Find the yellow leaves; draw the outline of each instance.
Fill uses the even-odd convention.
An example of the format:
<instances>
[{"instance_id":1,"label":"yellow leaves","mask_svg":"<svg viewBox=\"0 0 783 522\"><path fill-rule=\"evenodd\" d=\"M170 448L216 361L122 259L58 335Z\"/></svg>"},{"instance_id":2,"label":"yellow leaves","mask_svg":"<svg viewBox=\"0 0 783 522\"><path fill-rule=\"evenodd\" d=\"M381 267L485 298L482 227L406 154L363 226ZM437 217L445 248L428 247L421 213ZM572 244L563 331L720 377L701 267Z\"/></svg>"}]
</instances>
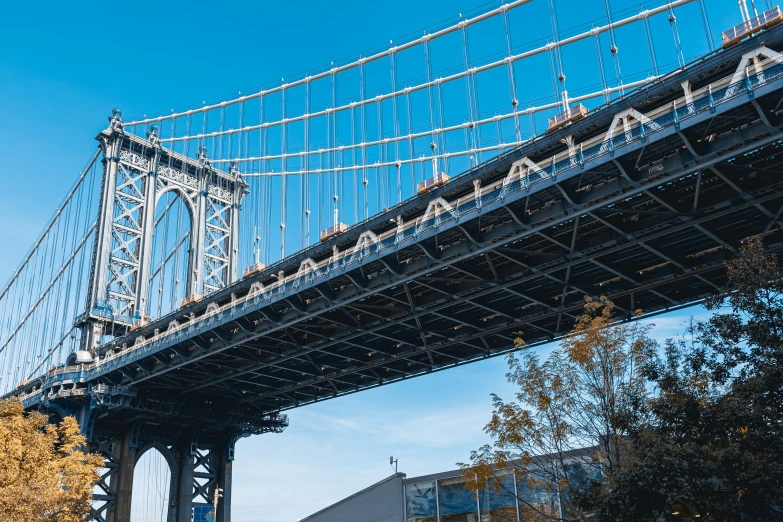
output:
<instances>
[{"instance_id":1,"label":"yellow leaves","mask_svg":"<svg viewBox=\"0 0 783 522\"><path fill-rule=\"evenodd\" d=\"M742 427L737 427L732 430L739 435L741 436L739 437L745 438L747 435L749 431L749 427L747 426L740 426Z\"/></svg>"},{"instance_id":2,"label":"yellow leaves","mask_svg":"<svg viewBox=\"0 0 783 522\"><path fill-rule=\"evenodd\" d=\"M618 465L623 433L619 423L632 401L645 393L644 380L639 368L655 345L649 334L651 326L617 320L614 304L604 296L599 299L586 298L583 314L578 317L572 330L561 342L560 348L552 351L543 361L530 349L508 356L508 381L517 386L516 401L505 402L493 395L494 412L484 431L493 439L493 444L473 453L470 465L464 465L465 477L473 487L482 487L492 475L511 465L511 460L522 460L512 464L523 471L529 467L528 480L532 489L545 484L549 490L568 490L572 485L566 484L567 477L559 475L541 478L541 471L550 474L554 468L541 465L543 461L562 459L573 450L612 440L601 450L585 458L606 468ZM517 338L515 348L525 347L524 340ZM576 506L569 506L573 512L579 511ZM564 460L559 469L566 469Z\"/></svg>"},{"instance_id":3,"label":"yellow leaves","mask_svg":"<svg viewBox=\"0 0 783 522\"><path fill-rule=\"evenodd\" d=\"M11 399L0 402L0 522L78 522L88 520L93 486L98 480L97 467L102 466L103 458L79 450L85 445L85 438L80 434L76 420L71 417L65 419L59 427L48 423L45 416L37 412L25 413L19 400Z\"/></svg>"}]
</instances>

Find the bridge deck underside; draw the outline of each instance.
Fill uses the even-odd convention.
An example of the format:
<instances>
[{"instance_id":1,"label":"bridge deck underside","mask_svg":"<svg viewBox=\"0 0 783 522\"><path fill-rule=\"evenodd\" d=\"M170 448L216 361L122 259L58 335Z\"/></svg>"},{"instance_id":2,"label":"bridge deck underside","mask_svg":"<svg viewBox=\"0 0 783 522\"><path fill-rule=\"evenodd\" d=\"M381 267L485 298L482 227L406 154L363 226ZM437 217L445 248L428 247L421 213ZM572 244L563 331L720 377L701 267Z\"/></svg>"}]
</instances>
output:
<instances>
[{"instance_id":1,"label":"bridge deck underside","mask_svg":"<svg viewBox=\"0 0 783 522\"><path fill-rule=\"evenodd\" d=\"M743 54L761 45L750 40L704 60L593 113L589 117L477 167L445 185L403 203L323 243L315 245L198 302L179 310L101 348L117 356L99 364L63 400L84 401L76 388L98 383L129 386L137 394L126 407L101 411L100 429L112 429L136 419L154 420L162 436L199 423L245 429L246 417L228 418L236 413L253 415L280 411L509 352L520 337L529 347L554 340L570 330L587 297L608 296L621 316L632 317L637 309L649 315L698 302L725 284L725 260L736 255L741 240L761 233L770 252L782 255L783 194L782 78L777 78L714 108L639 140L522 190L520 183L508 197L491 196L486 205L386 247L369 251L361 260L295 286L289 282L263 297L244 299L258 282L269 288L281 271L290 278L308 257L318 263L331 258L333 247L348 252L366 230L380 235L397 227L392 218L401 217L407 224L420 217L437 196L451 202L473 195L473 179L485 187L506 177L514 161L526 157L543 167L547 158L566 149L565 138L571 134L577 144L605 134L615 115L631 107L645 114L683 96L681 81L690 80L695 90L733 73ZM783 50L782 26L764 33L764 46ZM172 322L195 325L150 342ZM230 310L200 322L193 320L215 304ZM24 391L44 388L61 391L72 385L30 382ZM123 351L142 336L148 344ZM246 300L234 310L234 295Z\"/></svg>"},{"instance_id":2,"label":"bridge deck underside","mask_svg":"<svg viewBox=\"0 0 783 522\"><path fill-rule=\"evenodd\" d=\"M740 241L754 234L764 234L771 251L777 252L780 244L780 212L783 201L781 142L772 140L756 148L752 142L768 135L746 125L760 118L753 104L746 105L626 154L464 222L315 287L246 315L241 323L229 323L189 343L196 350L213 347L234 334L274 319L282 323L274 330L179 367L138 380L139 392L226 407L240 405L264 411L278 411L507 352L519 336L529 345L550 341L570 330L587 297L609 296L621 314L632 315L638 308L649 314L702 300L725 282L724 261L735 254ZM717 161L704 168L694 168L701 160L699 149L727 134L736 134L741 126L750 139L728 141ZM671 172L655 173L655 162L686 158L683 174L671 180ZM338 306L325 306L322 312L305 314L300 311L318 301L337 302L339 294L352 291L360 295ZM781 98L779 93L755 99L762 111L776 110ZM281 319L292 313L299 318L287 324ZM133 370L126 369L124 381L134 380ZM374 290L373 280L389 283ZM142 375L149 370L142 366L137 371Z\"/></svg>"}]
</instances>

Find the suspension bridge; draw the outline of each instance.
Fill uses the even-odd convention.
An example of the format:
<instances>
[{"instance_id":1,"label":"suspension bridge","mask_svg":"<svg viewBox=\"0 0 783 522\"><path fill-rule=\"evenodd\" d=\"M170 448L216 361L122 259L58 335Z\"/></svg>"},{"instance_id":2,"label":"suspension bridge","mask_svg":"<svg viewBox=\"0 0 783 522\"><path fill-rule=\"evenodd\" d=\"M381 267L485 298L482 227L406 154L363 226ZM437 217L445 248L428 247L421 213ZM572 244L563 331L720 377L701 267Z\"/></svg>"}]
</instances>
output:
<instances>
[{"instance_id":1,"label":"suspension bridge","mask_svg":"<svg viewBox=\"0 0 783 522\"><path fill-rule=\"evenodd\" d=\"M629 319L694 305L725 284L725 260L737 255L741 240L761 235L769 252L781 254L783 198L781 174L783 63L783 17L778 7L740 4L740 24L725 31L714 49L706 3L690 0L653 3L637 12L613 12L607 0L602 23L561 32L554 0L547 3L551 33L545 41L513 45L511 20L533 0L515 0L355 60L241 97L187 110L126 121L115 108L88 164L0 294L0 392L54 416L74 415L105 466L94 496L93 521L130 521L135 465L148 450L160 451L169 470L164 520L189 522L213 509L216 521L230 521L232 466L235 442L241 437L285 430L286 410L510 352L519 336L530 346L550 342L570 330L586 296L607 295ZM598 87L566 90L566 48L594 45ZM553 94L539 104L517 85L518 66L540 58L549 62ZM637 78L621 72L618 33L626 26L648 51L650 68ZM503 35L501 50L477 60L471 56L471 31L488 23ZM687 60L677 23L690 16L688 33L706 41L707 52ZM461 65L439 72L432 64L448 39ZM657 61L663 35L675 59L668 65ZM504 99L493 115L480 110L480 100ZM389 85L373 94L369 87L384 69Z\"/></svg>"}]
</instances>

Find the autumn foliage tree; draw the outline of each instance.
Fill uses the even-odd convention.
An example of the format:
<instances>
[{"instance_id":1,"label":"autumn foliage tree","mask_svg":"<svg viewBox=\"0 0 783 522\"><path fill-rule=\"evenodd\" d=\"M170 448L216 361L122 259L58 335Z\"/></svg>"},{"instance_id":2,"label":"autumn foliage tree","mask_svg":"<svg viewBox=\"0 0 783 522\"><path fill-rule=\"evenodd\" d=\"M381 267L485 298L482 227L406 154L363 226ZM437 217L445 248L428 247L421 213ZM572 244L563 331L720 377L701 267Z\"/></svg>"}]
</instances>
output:
<instances>
[{"instance_id":1,"label":"autumn foliage tree","mask_svg":"<svg viewBox=\"0 0 783 522\"><path fill-rule=\"evenodd\" d=\"M80 434L78 425L74 417L67 417L58 426L48 423L47 417L37 412L25 413L20 402L16 399L0 400L0 522L75 522L89 519L92 490L99 477L97 469L104 461L98 456L83 452L85 438Z\"/></svg>"},{"instance_id":2,"label":"autumn foliage tree","mask_svg":"<svg viewBox=\"0 0 783 522\"><path fill-rule=\"evenodd\" d=\"M783 274L775 256L766 253L760 237L743 242L739 257L727 261L727 285L704 304L713 314L704 321L691 321L681 336L659 345L650 338L653 327L615 321L612 302L588 300L573 330L543 363L535 353L525 352L510 357L508 379L519 388L514 401L505 401L494 395L494 412L486 430L494 442L473 452L464 472L471 488L502 484L497 477L513 466L518 476L527 477L529 489L555 492L560 509L548 512L519 494L520 503L533 520L563 520L676 522L783 521Z\"/></svg>"},{"instance_id":3,"label":"autumn foliage tree","mask_svg":"<svg viewBox=\"0 0 783 522\"><path fill-rule=\"evenodd\" d=\"M643 366L643 374L655 388L652 396L639 403L628 427L633 443L625 464L615 477L611 487L594 488L583 500L583 507L594 513L596 520L618 520L778 521L783 520L783 275L775 257L765 254L761 238L753 238L742 244L740 257L727 262L728 282L726 288L705 304L714 314L707 320L693 323L682 338L669 340L660 354L653 354Z\"/></svg>"},{"instance_id":4,"label":"autumn foliage tree","mask_svg":"<svg viewBox=\"0 0 783 522\"><path fill-rule=\"evenodd\" d=\"M505 400L493 394L493 415L485 430L494 442L471 453L471 463L462 464L468 488L479 489L489 483L496 486L503 483L498 475L514 467L517 477L525 477L529 491L551 491L558 502L558 510L548 510L520 493L518 498L527 520L584 520L588 517L577 501L580 492L604 475L612 476L623 459L626 419L635 401L645 393L645 381L640 371L641 364L656 345L649 335L651 326L636 322L617 321L614 303L603 297L598 300L586 299L583 314L577 318L573 331L562 340L559 347L543 360L531 350L509 355L507 379L519 389L512 400ZM516 347L521 348L525 343L517 338Z\"/></svg>"}]
</instances>

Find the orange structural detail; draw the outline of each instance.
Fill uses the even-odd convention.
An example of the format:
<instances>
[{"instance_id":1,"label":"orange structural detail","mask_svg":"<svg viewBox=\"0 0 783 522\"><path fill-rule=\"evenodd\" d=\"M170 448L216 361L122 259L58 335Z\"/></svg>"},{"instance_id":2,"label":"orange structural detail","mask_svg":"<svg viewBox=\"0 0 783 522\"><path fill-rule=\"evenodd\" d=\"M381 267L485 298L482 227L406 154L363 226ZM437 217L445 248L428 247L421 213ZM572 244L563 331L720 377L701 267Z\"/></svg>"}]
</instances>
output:
<instances>
[{"instance_id":1,"label":"orange structural detail","mask_svg":"<svg viewBox=\"0 0 783 522\"><path fill-rule=\"evenodd\" d=\"M259 273L263 271L267 266L262 263L256 263L243 270L243 279Z\"/></svg>"},{"instance_id":2,"label":"orange structural detail","mask_svg":"<svg viewBox=\"0 0 783 522\"><path fill-rule=\"evenodd\" d=\"M548 132L555 130L567 124L587 116L588 110L583 105L579 104L578 106L569 109L553 117L548 119Z\"/></svg>"},{"instance_id":3,"label":"orange structural detail","mask_svg":"<svg viewBox=\"0 0 783 522\"><path fill-rule=\"evenodd\" d=\"M417 193L421 194L431 189L444 184L448 182L450 178L446 173L440 173L422 182L417 184Z\"/></svg>"},{"instance_id":4,"label":"orange structural detail","mask_svg":"<svg viewBox=\"0 0 783 522\"><path fill-rule=\"evenodd\" d=\"M349 228L347 224L342 223L338 223L337 225L328 228L320 233L320 241L325 241L331 237L335 236L344 232Z\"/></svg>"},{"instance_id":5,"label":"orange structural detail","mask_svg":"<svg viewBox=\"0 0 783 522\"><path fill-rule=\"evenodd\" d=\"M132 325L130 331L134 331L139 329L147 325L152 319L154 319L149 316L142 316L136 323Z\"/></svg>"},{"instance_id":6,"label":"orange structural detail","mask_svg":"<svg viewBox=\"0 0 783 522\"><path fill-rule=\"evenodd\" d=\"M195 293L182 299L181 306L184 307L200 301L203 297L201 294Z\"/></svg>"}]
</instances>

